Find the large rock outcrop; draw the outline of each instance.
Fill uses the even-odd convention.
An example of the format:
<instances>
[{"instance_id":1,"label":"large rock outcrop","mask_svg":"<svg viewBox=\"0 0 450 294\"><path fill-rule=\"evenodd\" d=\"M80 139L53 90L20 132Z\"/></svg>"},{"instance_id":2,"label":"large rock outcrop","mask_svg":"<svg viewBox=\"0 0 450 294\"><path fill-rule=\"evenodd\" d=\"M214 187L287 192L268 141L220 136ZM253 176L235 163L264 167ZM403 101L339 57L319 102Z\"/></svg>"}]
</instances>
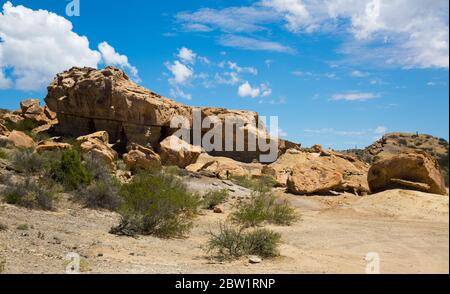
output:
<instances>
[{"instance_id":1,"label":"large rock outcrop","mask_svg":"<svg viewBox=\"0 0 450 294\"><path fill-rule=\"evenodd\" d=\"M109 136L107 132L103 131L98 132L77 138L77 140L80 144L81 152L90 156L94 159L98 160L112 167L114 163L118 158L118 153L114 150L113 150L109 144Z\"/></svg>"},{"instance_id":2,"label":"large rock outcrop","mask_svg":"<svg viewBox=\"0 0 450 294\"><path fill-rule=\"evenodd\" d=\"M202 148L198 146L194 146L182 140L175 136L168 137L160 143L160 149L159 153L161 157L161 160L164 165L170 165L177 166L181 168L184 168L189 165L196 162L199 156L202 152Z\"/></svg>"},{"instance_id":3,"label":"large rock outcrop","mask_svg":"<svg viewBox=\"0 0 450 294\"><path fill-rule=\"evenodd\" d=\"M370 187L373 192L378 192L390 189L401 188L411 189L436 194L447 195L444 178L441 172L438 162L432 157L424 151L413 151L401 154L377 162L373 164L369 171L368 178L368 182Z\"/></svg>"},{"instance_id":4,"label":"large rock outcrop","mask_svg":"<svg viewBox=\"0 0 450 294\"><path fill-rule=\"evenodd\" d=\"M55 112L59 121L58 131L63 135L80 136L99 131L107 131L110 136L110 143L115 144L123 149L131 143L147 146L157 149L159 143L176 131L170 125L174 117L183 116L190 124L189 129L192 133L195 114L200 112L201 121L210 116L215 116L220 122L229 118L239 123L238 128L247 128L247 132L253 132L249 126L254 122L259 122L258 114L254 112L229 110L220 108L193 108L176 102L137 85L129 79L123 71L109 66L101 71L91 68L79 68L75 67L58 75L48 88L48 94L45 99L49 109ZM253 152L236 150L238 151L225 151L211 152L211 154L226 156L242 161L251 162L259 157L260 151ZM200 126L202 137L213 129L212 125L205 128ZM283 140L280 149L287 146ZM228 138L228 142L235 141L234 136L232 139ZM192 135L189 143L194 144ZM222 146L226 146L224 141Z\"/></svg>"},{"instance_id":5,"label":"large rock outcrop","mask_svg":"<svg viewBox=\"0 0 450 294\"><path fill-rule=\"evenodd\" d=\"M330 191L339 192L343 192L347 191L352 193L365 194L369 193L369 189L367 179L368 165L350 156L331 151L322 150L318 145L314 149L301 151L294 149L289 150L274 163L263 168L263 174L273 177L277 182L278 186L286 187L290 193L301 195L329 193Z\"/></svg>"},{"instance_id":6,"label":"large rock outcrop","mask_svg":"<svg viewBox=\"0 0 450 294\"><path fill-rule=\"evenodd\" d=\"M143 169L153 169L161 167L161 160L159 155L151 149L141 146L137 144L131 144L128 148L128 153L123 155L123 160L126 165L130 170Z\"/></svg>"}]
</instances>

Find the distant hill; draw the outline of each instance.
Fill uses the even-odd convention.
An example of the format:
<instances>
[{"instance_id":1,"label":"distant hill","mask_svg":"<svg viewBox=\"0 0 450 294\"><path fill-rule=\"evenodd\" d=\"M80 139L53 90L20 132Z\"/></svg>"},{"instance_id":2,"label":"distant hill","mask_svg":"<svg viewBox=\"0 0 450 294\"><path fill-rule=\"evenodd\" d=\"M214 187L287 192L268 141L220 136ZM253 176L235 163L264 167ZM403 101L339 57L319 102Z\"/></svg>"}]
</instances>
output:
<instances>
[{"instance_id":1,"label":"distant hill","mask_svg":"<svg viewBox=\"0 0 450 294\"><path fill-rule=\"evenodd\" d=\"M399 153L409 150L423 150L437 159L445 176L446 184L448 187L449 177L449 144L445 139L433 137L433 136L425 134L390 133L383 136L384 137L373 144L364 149L355 149L347 150L344 152L352 154L364 161L370 164L380 159L387 158Z\"/></svg>"}]
</instances>

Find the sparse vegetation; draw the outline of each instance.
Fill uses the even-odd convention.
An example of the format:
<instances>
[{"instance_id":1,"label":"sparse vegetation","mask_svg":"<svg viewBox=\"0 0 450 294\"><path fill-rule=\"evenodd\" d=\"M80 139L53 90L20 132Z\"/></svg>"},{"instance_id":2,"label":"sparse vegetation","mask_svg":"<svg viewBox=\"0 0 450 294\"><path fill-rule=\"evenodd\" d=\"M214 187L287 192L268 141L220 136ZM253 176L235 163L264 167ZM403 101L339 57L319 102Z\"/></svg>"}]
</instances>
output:
<instances>
[{"instance_id":1,"label":"sparse vegetation","mask_svg":"<svg viewBox=\"0 0 450 294\"><path fill-rule=\"evenodd\" d=\"M29 228L30 227L26 224L22 224L18 225L16 229L22 231L27 231Z\"/></svg>"},{"instance_id":2,"label":"sparse vegetation","mask_svg":"<svg viewBox=\"0 0 450 294\"><path fill-rule=\"evenodd\" d=\"M86 186L90 184L93 178L91 174L83 163L80 155L78 151L74 149L62 151L61 159L51 162L48 168L48 171L50 178L63 185L66 190L71 191L75 190L83 186Z\"/></svg>"},{"instance_id":3,"label":"sparse vegetation","mask_svg":"<svg viewBox=\"0 0 450 294\"><path fill-rule=\"evenodd\" d=\"M275 186L276 185L276 181L271 177L267 176L261 176L256 178L252 178L247 176L235 176L231 178L231 181L237 185L242 186L242 187L254 190L269 189Z\"/></svg>"},{"instance_id":4,"label":"sparse vegetation","mask_svg":"<svg viewBox=\"0 0 450 294\"><path fill-rule=\"evenodd\" d=\"M6 260L1 257L0 258L0 274L2 274L6 269Z\"/></svg>"},{"instance_id":5,"label":"sparse vegetation","mask_svg":"<svg viewBox=\"0 0 450 294\"><path fill-rule=\"evenodd\" d=\"M2 149L0 149L0 159L7 159L9 157L7 153L8 152L6 152Z\"/></svg>"},{"instance_id":6,"label":"sparse vegetation","mask_svg":"<svg viewBox=\"0 0 450 294\"><path fill-rule=\"evenodd\" d=\"M56 197L56 194L53 187L48 187L45 182L37 182L30 177L28 177L23 180L13 182L9 177L6 181L7 187L4 192L4 200L9 204L21 206L26 208L33 209L37 208L45 210L51 210L53 207L53 203Z\"/></svg>"},{"instance_id":7,"label":"sparse vegetation","mask_svg":"<svg viewBox=\"0 0 450 294\"><path fill-rule=\"evenodd\" d=\"M279 254L278 247L281 242L281 236L280 234L267 229L256 229L246 230L241 227L237 227L227 224L220 224L219 232L217 233L210 232L210 237L207 248L207 252L211 254L216 258L223 260L230 260L239 258L245 255L255 255L266 258L277 256Z\"/></svg>"},{"instance_id":8,"label":"sparse vegetation","mask_svg":"<svg viewBox=\"0 0 450 294\"><path fill-rule=\"evenodd\" d=\"M221 190L215 190L207 192L203 197L203 208L206 209L213 209L217 206L225 202L229 197L229 192L226 188Z\"/></svg>"},{"instance_id":9,"label":"sparse vegetation","mask_svg":"<svg viewBox=\"0 0 450 294\"><path fill-rule=\"evenodd\" d=\"M30 149L16 149L13 154L11 161L14 168L22 173L34 175L35 174L43 171L46 163L46 158L40 154L35 152Z\"/></svg>"},{"instance_id":10,"label":"sparse vegetation","mask_svg":"<svg viewBox=\"0 0 450 294\"><path fill-rule=\"evenodd\" d=\"M34 128L38 127L38 124L28 119L24 119L16 123L9 121L5 122L5 124L4 124L8 129L12 131L13 130L20 131L25 133L30 134L31 130L36 129Z\"/></svg>"},{"instance_id":11,"label":"sparse vegetation","mask_svg":"<svg viewBox=\"0 0 450 294\"><path fill-rule=\"evenodd\" d=\"M190 230L192 223L191 221L198 211L200 201L198 196L187 191L186 185L178 178L172 175L161 172L154 172L152 173L147 171L139 174L133 179L131 183L123 185L119 193L123 197L124 201L118 211L121 215L121 222L118 226L111 229L111 233L133 236L137 234L152 235L165 238L176 237L182 237Z\"/></svg>"},{"instance_id":12,"label":"sparse vegetation","mask_svg":"<svg viewBox=\"0 0 450 294\"><path fill-rule=\"evenodd\" d=\"M82 187L77 193L77 198L87 207L95 209L101 208L106 209L113 211L117 210L119 208L123 201L119 194L119 184L112 180L97 180L93 182L87 187Z\"/></svg>"},{"instance_id":13,"label":"sparse vegetation","mask_svg":"<svg viewBox=\"0 0 450 294\"><path fill-rule=\"evenodd\" d=\"M0 232L3 231L4 231L8 230L8 226L6 224L0 223Z\"/></svg>"},{"instance_id":14,"label":"sparse vegetation","mask_svg":"<svg viewBox=\"0 0 450 294\"><path fill-rule=\"evenodd\" d=\"M269 191L265 190L260 190L258 191L254 191L250 201L241 203L236 211L231 214L231 218L235 223L239 223L245 227L252 227L257 226L266 221L278 225L291 225L298 217L295 209L290 206L289 202L285 201L281 202L277 201L276 197Z\"/></svg>"}]
</instances>

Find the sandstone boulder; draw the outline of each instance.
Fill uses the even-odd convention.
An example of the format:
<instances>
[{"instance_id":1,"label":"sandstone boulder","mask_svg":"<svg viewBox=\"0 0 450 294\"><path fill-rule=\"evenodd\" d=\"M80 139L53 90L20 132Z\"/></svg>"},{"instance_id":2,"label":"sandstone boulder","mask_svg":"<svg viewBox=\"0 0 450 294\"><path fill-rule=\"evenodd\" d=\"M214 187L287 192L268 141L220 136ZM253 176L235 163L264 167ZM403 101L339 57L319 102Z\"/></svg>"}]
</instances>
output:
<instances>
[{"instance_id":1,"label":"sandstone boulder","mask_svg":"<svg viewBox=\"0 0 450 294\"><path fill-rule=\"evenodd\" d=\"M4 136L3 139L10 142L15 146L21 148L33 148L35 147L35 143L33 139L29 136L24 133L19 131L13 130L8 136Z\"/></svg>"},{"instance_id":2,"label":"sandstone boulder","mask_svg":"<svg viewBox=\"0 0 450 294\"><path fill-rule=\"evenodd\" d=\"M7 127L0 123L0 136L8 136L10 133L9 129Z\"/></svg>"},{"instance_id":3,"label":"sandstone boulder","mask_svg":"<svg viewBox=\"0 0 450 294\"><path fill-rule=\"evenodd\" d=\"M202 151L201 147L189 144L175 136L170 136L160 143L160 149L159 153L161 157L161 160L164 165L172 165L184 168L189 165L196 162Z\"/></svg>"},{"instance_id":4,"label":"sandstone boulder","mask_svg":"<svg viewBox=\"0 0 450 294\"><path fill-rule=\"evenodd\" d=\"M11 113L7 113L3 115L2 119L7 122L10 122L14 124L17 124L23 121L25 119L19 115Z\"/></svg>"},{"instance_id":5,"label":"sandstone boulder","mask_svg":"<svg viewBox=\"0 0 450 294\"><path fill-rule=\"evenodd\" d=\"M424 151L411 151L406 153L400 154L387 159L381 160L373 164L369 171L368 178L368 182L370 187L373 192L378 192L391 189L400 188L406 188L436 194L447 195L444 178L439 166L438 162Z\"/></svg>"},{"instance_id":6,"label":"sandstone boulder","mask_svg":"<svg viewBox=\"0 0 450 294\"><path fill-rule=\"evenodd\" d=\"M192 164L186 167L186 170L196 173L200 173L221 179L225 180L229 177L250 176L252 177L261 175L262 164L256 163L244 163L236 161L230 158L222 157L214 157L209 155L205 153L202 153L194 164Z\"/></svg>"},{"instance_id":7,"label":"sandstone boulder","mask_svg":"<svg viewBox=\"0 0 450 294\"><path fill-rule=\"evenodd\" d=\"M367 182L367 176L368 166L355 158L332 151L325 151L317 145L309 151L302 151L295 149L290 149L274 163L263 168L263 174L274 178L279 186L286 187L290 193L302 195L328 193L332 191L342 192L347 191L360 194L365 194L369 192L369 188Z\"/></svg>"},{"instance_id":8,"label":"sandstone boulder","mask_svg":"<svg viewBox=\"0 0 450 294\"><path fill-rule=\"evenodd\" d=\"M92 134L77 138L77 141L81 143L81 150L82 152L91 156L96 159L101 161L110 166L113 166L115 161L118 159L118 153L114 150L111 147L108 143L108 134L105 132L99 132Z\"/></svg>"},{"instance_id":9,"label":"sandstone boulder","mask_svg":"<svg viewBox=\"0 0 450 294\"><path fill-rule=\"evenodd\" d=\"M131 144L128 148L128 153L123 155L123 160L127 167L132 170L141 169L146 169L161 168L161 161L160 156L151 149L135 144Z\"/></svg>"},{"instance_id":10,"label":"sandstone boulder","mask_svg":"<svg viewBox=\"0 0 450 294\"><path fill-rule=\"evenodd\" d=\"M28 119L33 122L40 125L44 125L50 123L51 119L45 114L44 108L41 107L38 99L29 99L24 101L23 100L20 104L21 108L21 114L20 114L23 118Z\"/></svg>"},{"instance_id":11,"label":"sandstone boulder","mask_svg":"<svg viewBox=\"0 0 450 294\"><path fill-rule=\"evenodd\" d=\"M69 144L65 143L56 142L49 140L51 141L48 141L40 142L36 148L36 152L44 152L48 151L65 150L70 149L73 147Z\"/></svg>"}]
</instances>

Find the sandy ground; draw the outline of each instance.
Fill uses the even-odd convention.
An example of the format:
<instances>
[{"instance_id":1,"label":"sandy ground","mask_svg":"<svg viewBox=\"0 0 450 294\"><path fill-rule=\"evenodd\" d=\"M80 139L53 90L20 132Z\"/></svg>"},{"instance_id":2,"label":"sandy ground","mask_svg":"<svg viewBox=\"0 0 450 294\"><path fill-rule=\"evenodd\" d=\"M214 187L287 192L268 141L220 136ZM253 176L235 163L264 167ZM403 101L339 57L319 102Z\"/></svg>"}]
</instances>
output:
<instances>
[{"instance_id":1,"label":"sandy ground","mask_svg":"<svg viewBox=\"0 0 450 294\"><path fill-rule=\"evenodd\" d=\"M0 261L5 260L5 273L65 273L66 256L70 251L82 255L82 271L86 273L230 273L365 273L367 252L376 252L380 257L381 273L449 273L449 198L410 191L394 190L362 198L351 195L332 197L302 197L276 192L281 197L288 198L303 216L300 221L289 227L268 226L281 234L284 242L281 247L281 256L258 264L249 264L246 258L233 262L220 263L209 260L203 248L208 240L208 231L217 229L218 223L225 220L234 203L225 204L225 214L216 214L206 211L195 220L195 226L188 238L167 240L150 237L129 238L111 235L107 232L119 219L115 213L85 209L63 197L58 204L56 212L32 211L0 203L0 223L7 225L8 229L0 232ZM224 187L233 190L231 202L248 195L249 191L241 187L229 186L218 180L204 178L190 180L190 186L193 190L202 191ZM20 231L17 227L26 223L30 229Z\"/></svg>"}]
</instances>

